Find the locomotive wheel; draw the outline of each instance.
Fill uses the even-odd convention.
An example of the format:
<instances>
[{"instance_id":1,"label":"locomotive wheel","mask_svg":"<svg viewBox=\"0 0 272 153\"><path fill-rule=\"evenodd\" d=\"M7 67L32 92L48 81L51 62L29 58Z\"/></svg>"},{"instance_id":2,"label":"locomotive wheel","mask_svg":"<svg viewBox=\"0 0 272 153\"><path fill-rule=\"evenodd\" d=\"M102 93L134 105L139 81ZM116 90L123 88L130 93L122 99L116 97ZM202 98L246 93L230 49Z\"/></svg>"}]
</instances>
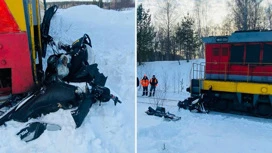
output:
<instances>
[{"instance_id":1,"label":"locomotive wheel","mask_svg":"<svg viewBox=\"0 0 272 153\"><path fill-rule=\"evenodd\" d=\"M259 116L264 117L271 117L272 115L272 108L270 103L259 103L257 106L256 110L256 114Z\"/></svg>"}]
</instances>

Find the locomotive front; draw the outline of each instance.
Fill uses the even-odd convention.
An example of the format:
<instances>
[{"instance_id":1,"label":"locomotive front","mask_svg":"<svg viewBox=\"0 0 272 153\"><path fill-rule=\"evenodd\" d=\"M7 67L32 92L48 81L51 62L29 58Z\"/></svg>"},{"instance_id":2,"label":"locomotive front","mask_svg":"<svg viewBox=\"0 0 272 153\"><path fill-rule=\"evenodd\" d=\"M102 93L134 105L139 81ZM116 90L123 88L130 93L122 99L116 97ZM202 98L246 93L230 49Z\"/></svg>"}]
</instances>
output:
<instances>
[{"instance_id":1,"label":"locomotive front","mask_svg":"<svg viewBox=\"0 0 272 153\"><path fill-rule=\"evenodd\" d=\"M201 64L194 68L194 73L204 73L196 70L205 69L204 75L196 75L198 76L204 76L200 78L193 78L191 81L191 86L190 91L192 96L198 96L202 94L208 94L214 100L208 104L211 109L222 111L233 111L244 112L256 115L265 116L272 116L272 38L272 31L239 31L241 32L236 32L229 36L215 36L202 38L205 45L205 50L206 60L205 64Z\"/></svg>"}]
</instances>

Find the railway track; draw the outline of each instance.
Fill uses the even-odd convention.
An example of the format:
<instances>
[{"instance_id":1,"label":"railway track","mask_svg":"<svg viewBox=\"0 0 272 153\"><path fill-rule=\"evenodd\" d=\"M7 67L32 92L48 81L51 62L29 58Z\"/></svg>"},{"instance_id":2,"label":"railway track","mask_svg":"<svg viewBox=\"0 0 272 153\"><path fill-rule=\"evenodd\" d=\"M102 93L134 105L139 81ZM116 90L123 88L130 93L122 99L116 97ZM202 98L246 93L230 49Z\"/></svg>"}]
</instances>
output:
<instances>
[{"instance_id":1,"label":"railway track","mask_svg":"<svg viewBox=\"0 0 272 153\"><path fill-rule=\"evenodd\" d=\"M150 97L137 96L137 103L148 104L152 105L156 105L156 101L157 103L158 101L159 105L172 107L177 107L177 104L179 100L171 99L162 98ZM142 100L144 99L148 99L149 101L149 102Z\"/></svg>"}]
</instances>

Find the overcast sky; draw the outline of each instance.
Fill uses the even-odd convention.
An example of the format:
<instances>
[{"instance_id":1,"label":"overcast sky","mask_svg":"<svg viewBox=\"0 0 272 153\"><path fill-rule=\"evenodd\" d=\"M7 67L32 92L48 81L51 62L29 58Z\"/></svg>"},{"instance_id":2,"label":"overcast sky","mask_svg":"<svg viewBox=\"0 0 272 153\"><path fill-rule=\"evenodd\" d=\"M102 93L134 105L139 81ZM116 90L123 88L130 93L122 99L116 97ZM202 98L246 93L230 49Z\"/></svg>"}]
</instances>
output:
<instances>
[{"instance_id":1,"label":"overcast sky","mask_svg":"<svg viewBox=\"0 0 272 153\"><path fill-rule=\"evenodd\" d=\"M229 10L230 11L228 7L227 6L227 2L230 0L206 0L208 4L208 20L210 20L206 22L210 22L214 24L220 24L223 20L228 14ZM187 13L192 14L195 6L194 2L199 0L178 0L179 4L180 4L178 9L180 14L183 16L187 14ZM144 8L146 9L150 9L150 13L153 14L157 11L155 10L158 9L158 1L161 1L159 0L138 0L138 4L142 3ZM272 0L263 0L262 5L267 5L269 2L271 5L272 1ZM205 0L201 0L203 1Z\"/></svg>"},{"instance_id":2,"label":"overcast sky","mask_svg":"<svg viewBox=\"0 0 272 153\"><path fill-rule=\"evenodd\" d=\"M94 1L92 0L45 0L48 2L54 2L67 1ZM103 2L110 2L112 0L103 0ZM96 0L98 1L100 0ZM134 1L136 0L132 0Z\"/></svg>"},{"instance_id":3,"label":"overcast sky","mask_svg":"<svg viewBox=\"0 0 272 153\"><path fill-rule=\"evenodd\" d=\"M231 0L206 0L207 1L208 5L208 21L206 22L210 22L213 24L220 24L223 20L228 14L229 10L230 11L227 6L227 2ZM177 0L179 3L179 11L182 16L186 15L187 13L192 14L193 14L194 6L194 2L199 0ZM144 8L149 9L151 14L155 13L158 8L158 1L165 1L163 0L134 0L137 4L142 3ZM47 2L66 1L93 1L91 0L46 0ZM263 0L262 4L265 5L269 4L268 3L272 4L272 0ZM107 2L112 0L102 0ZM202 0L202 1L206 1L204 0Z\"/></svg>"},{"instance_id":4,"label":"overcast sky","mask_svg":"<svg viewBox=\"0 0 272 153\"><path fill-rule=\"evenodd\" d=\"M217 24L221 23L222 19L227 15L227 0L207 0L208 2L208 9L209 7L208 14L209 22L213 22L213 23ZM179 2L178 10L182 17L183 16L187 14L187 13L192 14L195 7L195 6L194 2L197 0L181 0L177 1ZM138 0L138 4L142 3L144 8L149 9L150 9L150 13L152 14L156 12L156 9L158 9L157 4L158 6L158 0Z\"/></svg>"},{"instance_id":5,"label":"overcast sky","mask_svg":"<svg viewBox=\"0 0 272 153\"><path fill-rule=\"evenodd\" d=\"M91 0L46 0L46 2L54 2L67 1L93 1ZM111 0L102 0L105 2L109 2ZM99 0L97 0L97 1L98 1Z\"/></svg>"}]
</instances>

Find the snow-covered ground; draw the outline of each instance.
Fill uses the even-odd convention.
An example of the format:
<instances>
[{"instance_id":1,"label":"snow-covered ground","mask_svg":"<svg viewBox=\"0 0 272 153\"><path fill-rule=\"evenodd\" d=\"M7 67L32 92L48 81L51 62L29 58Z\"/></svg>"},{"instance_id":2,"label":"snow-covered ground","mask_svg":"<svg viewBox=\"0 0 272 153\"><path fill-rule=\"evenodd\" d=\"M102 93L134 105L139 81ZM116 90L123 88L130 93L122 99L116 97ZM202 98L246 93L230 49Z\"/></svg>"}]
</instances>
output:
<instances>
[{"instance_id":1,"label":"snow-covered ground","mask_svg":"<svg viewBox=\"0 0 272 153\"><path fill-rule=\"evenodd\" d=\"M92 153L130 153L134 152L135 144L134 140L135 130L134 118L135 116L135 40L135 9L121 12L101 9L96 6L89 5L87 6L79 6L57 11L51 20L50 34L56 42L61 41L64 43L71 44L77 39L83 36L85 33L89 35L92 41L93 48L91 50L92 54L89 57L89 61L98 63L99 71L105 74L108 78L106 86L110 88L112 93L118 96L122 102L115 107L113 101L106 103L102 103L102 107L95 103L90 110L81 127L75 129L75 124L72 118L69 110L63 110L38 118L39 120L60 124L63 130L57 131L45 131L38 139L28 143L22 142L16 133L28 123L21 123L13 121L7 122L7 126L0 126L0 152L3 153ZM48 47L49 51L47 55L52 54L52 49ZM38 119L31 119L30 123ZM43 63L46 64L46 59Z\"/></svg>"},{"instance_id":2,"label":"snow-covered ground","mask_svg":"<svg viewBox=\"0 0 272 153\"><path fill-rule=\"evenodd\" d=\"M183 100L190 95L185 91L190 83L192 63L200 63L205 61L203 60L193 60L188 63L185 61L181 61L180 66L177 61L157 62L149 62L142 66L138 66L137 71L137 76L141 79L145 73L150 79L154 74L159 82L157 95L153 98L142 96L142 89L138 87L137 98L137 149L139 153L222 153L272 153L272 147L270 143L272 140L272 120L260 118L214 112L207 114L192 113L187 110L178 110L177 104L179 100ZM177 121L166 121L162 118L154 116L148 116L145 112L149 106L156 108L155 103L163 104L167 111L181 117L181 120ZM167 89L167 93L162 93L165 88ZM176 84L179 86L183 86L183 89L178 88ZM164 100L159 100L158 98L166 99ZM183 84L179 83L183 80Z\"/></svg>"}]
</instances>

